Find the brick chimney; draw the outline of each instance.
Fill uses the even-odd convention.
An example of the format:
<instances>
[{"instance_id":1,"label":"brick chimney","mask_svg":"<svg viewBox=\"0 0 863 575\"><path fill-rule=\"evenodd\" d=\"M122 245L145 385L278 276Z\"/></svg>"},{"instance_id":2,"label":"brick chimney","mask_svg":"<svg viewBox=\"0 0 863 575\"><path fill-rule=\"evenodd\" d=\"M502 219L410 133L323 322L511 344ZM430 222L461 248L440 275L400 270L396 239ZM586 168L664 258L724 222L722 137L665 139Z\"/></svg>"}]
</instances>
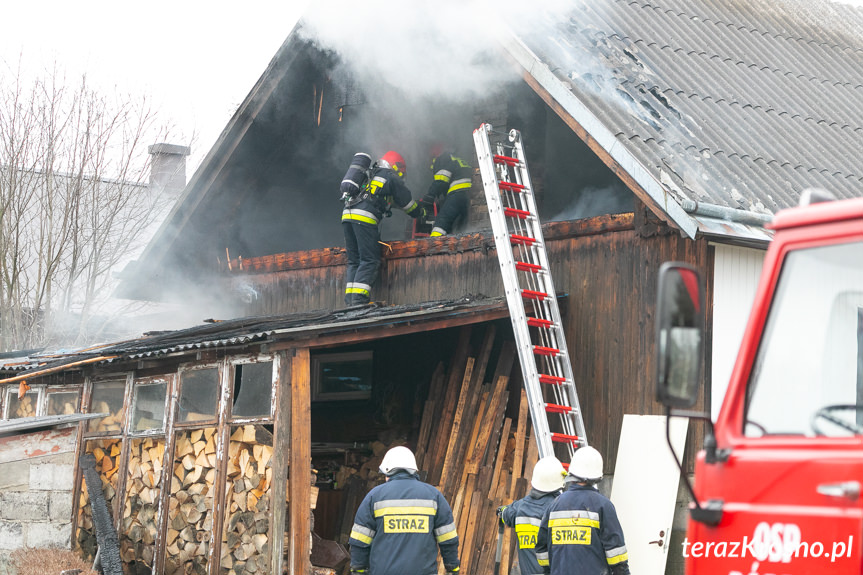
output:
<instances>
[{"instance_id":1,"label":"brick chimney","mask_svg":"<svg viewBox=\"0 0 863 575\"><path fill-rule=\"evenodd\" d=\"M177 197L186 185L186 158L190 153L190 147L163 143L158 143L148 147L148 151L152 158L150 181L150 188L160 188L169 194Z\"/></svg>"}]
</instances>

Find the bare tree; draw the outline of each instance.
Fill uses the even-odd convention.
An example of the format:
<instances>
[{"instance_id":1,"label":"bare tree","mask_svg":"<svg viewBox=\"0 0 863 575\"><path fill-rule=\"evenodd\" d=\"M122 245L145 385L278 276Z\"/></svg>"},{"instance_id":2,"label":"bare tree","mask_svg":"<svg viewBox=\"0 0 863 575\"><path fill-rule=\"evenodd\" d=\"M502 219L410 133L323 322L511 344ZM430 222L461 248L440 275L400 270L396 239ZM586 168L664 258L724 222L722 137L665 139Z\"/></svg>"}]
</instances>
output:
<instances>
[{"instance_id":1,"label":"bare tree","mask_svg":"<svg viewBox=\"0 0 863 575\"><path fill-rule=\"evenodd\" d=\"M84 344L100 336L106 319L129 310L110 309L110 293L114 286L113 274L148 240L146 233L169 207L160 190L148 187L150 160L146 145L167 140L170 129L158 123L148 98L101 93L88 85L86 76L70 83L56 68L29 82L22 79L20 64L16 73L0 69L0 351L56 345Z\"/></svg>"}]
</instances>

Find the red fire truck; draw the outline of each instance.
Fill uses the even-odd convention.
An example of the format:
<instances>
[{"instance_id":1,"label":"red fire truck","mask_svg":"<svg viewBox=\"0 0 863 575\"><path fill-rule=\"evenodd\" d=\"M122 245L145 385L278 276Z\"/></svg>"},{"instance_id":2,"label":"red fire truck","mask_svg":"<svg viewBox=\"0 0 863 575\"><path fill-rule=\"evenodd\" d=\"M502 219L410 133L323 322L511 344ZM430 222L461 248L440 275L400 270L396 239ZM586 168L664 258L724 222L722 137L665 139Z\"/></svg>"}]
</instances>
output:
<instances>
[{"instance_id":1,"label":"red fire truck","mask_svg":"<svg viewBox=\"0 0 863 575\"><path fill-rule=\"evenodd\" d=\"M785 575L809 573L863 573L863 352L863 200L821 201L817 197L812 204L778 212L770 226L776 233L767 251L753 306L721 410L714 424L707 415L688 411L696 403L703 359L703 286L696 270L683 264L666 263L660 271L657 317L657 396L672 414L707 420L704 447L696 458L694 485L682 474L693 500L683 551L687 574L758 575Z\"/></svg>"}]
</instances>

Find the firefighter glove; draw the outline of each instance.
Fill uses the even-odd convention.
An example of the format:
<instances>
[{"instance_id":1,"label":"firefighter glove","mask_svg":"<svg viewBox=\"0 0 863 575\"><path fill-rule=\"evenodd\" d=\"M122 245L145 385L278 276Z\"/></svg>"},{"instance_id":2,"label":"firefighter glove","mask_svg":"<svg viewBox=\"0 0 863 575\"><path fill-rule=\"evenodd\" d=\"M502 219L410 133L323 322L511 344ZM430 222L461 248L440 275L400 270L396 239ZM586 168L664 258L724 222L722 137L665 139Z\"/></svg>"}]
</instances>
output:
<instances>
[{"instance_id":1,"label":"firefighter glove","mask_svg":"<svg viewBox=\"0 0 863 575\"><path fill-rule=\"evenodd\" d=\"M502 515L504 511L508 506L504 505L497 508L496 513L498 517L502 517Z\"/></svg>"}]
</instances>

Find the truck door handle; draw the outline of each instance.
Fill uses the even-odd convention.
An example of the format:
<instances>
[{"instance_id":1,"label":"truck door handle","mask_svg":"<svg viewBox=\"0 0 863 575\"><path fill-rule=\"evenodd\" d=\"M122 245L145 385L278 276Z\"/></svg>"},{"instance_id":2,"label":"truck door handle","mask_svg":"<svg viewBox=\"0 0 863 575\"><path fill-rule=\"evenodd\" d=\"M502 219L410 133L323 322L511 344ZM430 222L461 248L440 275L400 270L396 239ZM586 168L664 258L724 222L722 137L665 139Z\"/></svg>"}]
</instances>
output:
<instances>
[{"instance_id":1,"label":"truck door handle","mask_svg":"<svg viewBox=\"0 0 863 575\"><path fill-rule=\"evenodd\" d=\"M832 497L841 497L855 500L860 496L861 490L861 484L857 481L845 481L847 482L831 483L825 483L817 486L816 491L820 494Z\"/></svg>"}]
</instances>

